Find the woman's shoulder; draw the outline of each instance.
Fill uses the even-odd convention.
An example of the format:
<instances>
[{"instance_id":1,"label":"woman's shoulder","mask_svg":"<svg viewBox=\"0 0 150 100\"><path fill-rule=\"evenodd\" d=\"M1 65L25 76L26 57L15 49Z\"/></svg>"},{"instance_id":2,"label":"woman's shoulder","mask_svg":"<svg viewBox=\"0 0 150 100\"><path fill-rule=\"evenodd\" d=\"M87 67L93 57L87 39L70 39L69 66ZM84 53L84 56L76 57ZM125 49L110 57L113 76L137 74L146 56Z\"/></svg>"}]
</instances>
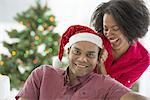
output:
<instances>
[{"instance_id":1,"label":"woman's shoulder","mask_svg":"<svg viewBox=\"0 0 150 100\"><path fill-rule=\"evenodd\" d=\"M137 52L137 51L141 52L145 54L148 54L148 50L142 45L144 44L142 44L138 41L132 45L131 48L133 50Z\"/></svg>"}]
</instances>

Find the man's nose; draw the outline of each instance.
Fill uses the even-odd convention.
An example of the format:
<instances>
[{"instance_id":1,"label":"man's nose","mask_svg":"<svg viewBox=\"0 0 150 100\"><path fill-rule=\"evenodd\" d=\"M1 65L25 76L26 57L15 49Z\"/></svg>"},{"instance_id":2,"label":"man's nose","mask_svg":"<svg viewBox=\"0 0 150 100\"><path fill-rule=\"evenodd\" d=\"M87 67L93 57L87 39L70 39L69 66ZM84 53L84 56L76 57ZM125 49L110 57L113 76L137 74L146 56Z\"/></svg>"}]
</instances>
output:
<instances>
[{"instance_id":1,"label":"man's nose","mask_svg":"<svg viewBox=\"0 0 150 100\"><path fill-rule=\"evenodd\" d=\"M87 60L86 56L80 56L78 60L82 62L87 62Z\"/></svg>"}]
</instances>

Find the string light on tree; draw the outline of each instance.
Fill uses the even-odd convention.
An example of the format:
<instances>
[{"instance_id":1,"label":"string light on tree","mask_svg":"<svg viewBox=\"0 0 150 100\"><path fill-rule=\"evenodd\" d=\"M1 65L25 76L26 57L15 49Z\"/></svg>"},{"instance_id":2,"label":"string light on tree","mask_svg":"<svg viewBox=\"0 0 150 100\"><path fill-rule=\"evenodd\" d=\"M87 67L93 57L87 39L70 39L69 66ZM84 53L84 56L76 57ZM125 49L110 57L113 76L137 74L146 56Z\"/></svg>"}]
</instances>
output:
<instances>
[{"instance_id":1,"label":"string light on tree","mask_svg":"<svg viewBox=\"0 0 150 100\"><path fill-rule=\"evenodd\" d=\"M48 25L45 23L43 23L43 27L46 28Z\"/></svg>"},{"instance_id":2,"label":"string light on tree","mask_svg":"<svg viewBox=\"0 0 150 100\"><path fill-rule=\"evenodd\" d=\"M0 65L3 66L4 64L4 62L2 61L0 61Z\"/></svg>"},{"instance_id":3,"label":"string light on tree","mask_svg":"<svg viewBox=\"0 0 150 100\"><path fill-rule=\"evenodd\" d=\"M50 16L49 19L49 21L53 23L55 21L55 17L54 16Z\"/></svg>"},{"instance_id":4,"label":"string light on tree","mask_svg":"<svg viewBox=\"0 0 150 100\"><path fill-rule=\"evenodd\" d=\"M37 64L38 62L39 61L35 58L33 61L34 64Z\"/></svg>"},{"instance_id":5,"label":"string light on tree","mask_svg":"<svg viewBox=\"0 0 150 100\"><path fill-rule=\"evenodd\" d=\"M46 30L42 32L43 35L47 35L49 32L50 31Z\"/></svg>"},{"instance_id":6,"label":"string light on tree","mask_svg":"<svg viewBox=\"0 0 150 100\"><path fill-rule=\"evenodd\" d=\"M49 49L46 49L45 52L47 55L49 53Z\"/></svg>"},{"instance_id":7,"label":"string light on tree","mask_svg":"<svg viewBox=\"0 0 150 100\"><path fill-rule=\"evenodd\" d=\"M35 40L39 40L39 36L36 35L35 38Z\"/></svg>"},{"instance_id":8,"label":"string light on tree","mask_svg":"<svg viewBox=\"0 0 150 100\"><path fill-rule=\"evenodd\" d=\"M34 42L32 42L31 45L33 48L35 46Z\"/></svg>"},{"instance_id":9,"label":"string light on tree","mask_svg":"<svg viewBox=\"0 0 150 100\"><path fill-rule=\"evenodd\" d=\"M29 53L32 54L35 52L33 50L29 50Z\"/></svg>"},{"instance_id":10,"label":"string light on tree","mask_svg":"<svg viewBox=\"0 0 150 100\"><path fill-rule=\"evenodd\" d=\"M48 27L49 32L50 31L53 31L54 27L54 25L53 27L52 25Z\"/></svg>"},{"instance_id":11,"label":"string light on tree","mask_svg":"<svg viewBox=\"0 0 150 100\"><path fill-rule=\"evenodd\" d=\"M44 27L41 25L39 25L38 28L38 30L42 32L43 30L44 32Z\"/></svg>"},{"instance_id":12,"label":"string light on tree","mask_svg":"<svg viewBox=\"0 0 150 100\"><path fill-rule=\"evenodd\" d=\"M21 65L22 64L23 64L22 60L18 58L16 61L17 63Z\"/></svg>"},{"instance_id":13,"label":"string light on tree","mask_svg":"<svg viewBox=\"0 0 150 100\"><path fill-rule=\"evenodd\" d=\"M11 52L12 56L14 56L18 53L14 50Z\"/></svg>"},{"instance_id":14,"label":"string light on tree","mask_svg":"<svg viewBox=\"0 0 150 100\"><path fill-rule=\"evenodd\" d=\"M26 54L29 54L29 52L30 51L26 50Z\"/></svg>"},{"instance_id":15,"label":"string light on tree","mask_svg":"<svg viewBox=\"0 0 150 100\"><path fill-rule=\"evenodd\" d=\"M27 27L30 27L30 22L28 21L27 23Z\"/></svg>"},{"instance_id":16,"label":"string light on tree","mask_svg":"<svg viewBox=\"0 0 150 100\"><path fill-rule=\"evenodd\" d=\"M52 53L53 51L53 49L51 48L49 48L49 52Z\"/></svg>"},{"instance_id":17,"label":"string light on tree","mask_svg":"<svg viewBox=\"0 0 150 100\"><path fill-rule=\"evenodd\" d=\"M40 18L39 17L37 21L40 25L42 23L42 19Z\"/></svg>"},{"instance_id":18,"label":"string light on tree","mask_svg":"<svg viewBox=\"0 0 150 100\"><path fill-rule=\"evenodd\" d=\"M31 31L30 34L33 38L35 36L35 32L33 31Z\"/></svg>"}]
</instances>

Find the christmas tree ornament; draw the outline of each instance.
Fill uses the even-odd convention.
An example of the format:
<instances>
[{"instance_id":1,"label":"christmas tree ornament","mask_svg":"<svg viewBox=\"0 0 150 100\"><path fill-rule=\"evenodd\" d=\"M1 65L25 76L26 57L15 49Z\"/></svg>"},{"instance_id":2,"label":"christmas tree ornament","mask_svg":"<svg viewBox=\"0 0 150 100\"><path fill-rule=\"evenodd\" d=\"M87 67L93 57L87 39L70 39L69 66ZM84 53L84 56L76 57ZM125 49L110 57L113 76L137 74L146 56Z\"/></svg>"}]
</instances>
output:
<instances>
[{"instance_id":1,"label":"christmas tree ornament","mask_svg":"<svg viewBox=\"0 0 150 100\"><path fill-rule=\"evenodd\" d=\"M37 29L42 32L43 30L44 32L44 27L41 25L39 25Z\"/></svg>"},{"instance_id":2,"label":"christmas tree ornament","mask_svg":"<svg viewBox=\"0 0 150 100\"><path fill-rule=\"evenodd\" d=\"M39 45L39 41L34 41L35 46L36 45Z\"/></svg>"},{"instance_id":3,"label":"christmas tree ornament","mask_svg":"<svg viewBox=\"0 0 150 100\"><path fill-rule=\"evenodd\" d=\"M37 64L38 62L37 58L36 60L35 58L33 61L34 64Z\"/></svg>"},{"instance_id":4,"label":"christmas tree ornament","mask_svg":"<svg viewBox=\"0 0 150 100\"><path fill-rule=\"evenodd\" d=\"M12 56L14 56L18 53L14 50L11 52Z\"/></svg>"},{"instance_id":5,"label":"christmas tree ornament","mask_svg":"<svg viewBox=\"0 0 150 100\"><path fill-rule=\"evenodd\" d=\"M42 23L42 19L40 18L38 18L37 21L40 25Z\"/></svg>"},{"instance_id":6,"label":"christmas tree ornament","mask_svg":"<svg viewBox=\"0 0 150 100\"><path fill-rule=\"evenodd\" d=\"M47 54L50 52L49 49L46 49L45 52Z\"/></svg>"},{"instance_id":7,"label":"christmas tree ornament","mask_svg":"<svg viewBox=\"0 0 150 100\"><path fill-rule=\"evenodd\" d=\"M43 35L47 35L49 32L50 31L46 30L42 32Z\"/></svg>"},{"instance_id":8,"label":"christmas tree ornament","mask_svg":"<svg viewBox=\"0 0 150 100\"><path fill-rule=\"evenodd\" d=\"M53 27L52 25L48 27L49 32L50 31L53 31L54 27L54 25Z\"/></svg>"},{"instance_id":9,"label":"christmas tree ornament","mask_svg":"<svg viewBox=\"0 0 150 100\"><path fill-rule=\"evenodd\" d=\"M50 42L54 40L53 39L52 37L48 37L48 41Z\"/></svg>"},{"instance_id":10,"label":"christmas tree ornament","mask_svg":"<svg viewBox=\"0 0 150 100\"><path fill-rule=\"evenodd\" d=\"M22 65L20 65L19 64L18 69L21 74L24 74L26 70Z\"/></svg>"},{"instance_id":11,"label":"christmas tree ornament","mask_svg":"<svg viewBox=\"0 0 150 100\"><path fill-rule=\"evenodd\" d=\"M29 50L29 53L32 54L35 52L33 50Z\"/></svg>"},{"instance_id":12,"label":"christmas tree ornament","mask_svg":"<svg viewBox=\"0 0 150 100\"><path fill-rule=\"evenodd\" d=\"M33 31L31 31L30 34L33 38L35 36L35 32Z\"/></svg>"},{"instance_id":13,"label":"christmas tree ornament","mask_svg":"<svg viewBox=\"0 0 150 100\"><path fill-rule=\"evenodd\" d=\"M0 61L0 65L3 66L4 64L4 62L2 61Z\"/></svg>"},{"instance_id":14,"label":"christmas tree ornament","mask_svg":"<svg viewBox=\"0 0 150 100\"><path fill-rule=\"evenodd\" d=\"M49 48L49 52L52 53L53 52L53 48Z\"/></svg>"},{"instance_id":15,"label":"christmas tree ornament","mask_svg":"<svg viewBox=\"0 0 150 100\"><path fill-rule=\"evenodd\" d=\"M55 17L54 16L50 16L49 21L53 23L55 21Z\"/></svg>"},{"instance_id":16,"label":"christmas tree ornament","mask_svg":"<svg viewBox=\"0 0 150 100\"><path fill-rule=\"evenodd\" d=\"M48 26L47 23L43 23L43 27L46 28Z\"/></svg>"},{"instance_id":17,"label":"christmas tree ornament","mask_svg":"<svg viewBox=\"0 0 150 100\"><path fill-rule=\"evenodd\" d=\"M36 35L35 38L35 40L39 40L39 36Z\"/></svg>"}]
</instances>

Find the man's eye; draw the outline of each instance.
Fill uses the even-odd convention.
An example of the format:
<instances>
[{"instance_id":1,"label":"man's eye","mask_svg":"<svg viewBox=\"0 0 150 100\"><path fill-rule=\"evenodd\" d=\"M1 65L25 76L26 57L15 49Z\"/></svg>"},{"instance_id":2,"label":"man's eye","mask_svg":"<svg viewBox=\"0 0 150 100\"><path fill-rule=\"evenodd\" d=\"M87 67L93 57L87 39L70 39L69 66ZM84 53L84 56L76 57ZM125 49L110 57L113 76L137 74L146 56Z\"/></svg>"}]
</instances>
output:
<instances>
[{"instance_id":1,"label":"man's eye","mask_svg":"<svg viewBox=\"0 0 150 100\"><path fill-rule=\"evenodd\" d=\"M73 50L73 52L75 55L79 55L80 53L80 51L78 50Z\"/></svg>"},{"instance_id":2,"label":"man's eye","mask_svg":"<svg viewBox=\"0 0 150 100\"><path fill-rule=\"evenodd\" d=\"M95 58L96 56L96 54L94 53L90 53L86 55L90 58Z\"/></svg>"}]
</instances>

